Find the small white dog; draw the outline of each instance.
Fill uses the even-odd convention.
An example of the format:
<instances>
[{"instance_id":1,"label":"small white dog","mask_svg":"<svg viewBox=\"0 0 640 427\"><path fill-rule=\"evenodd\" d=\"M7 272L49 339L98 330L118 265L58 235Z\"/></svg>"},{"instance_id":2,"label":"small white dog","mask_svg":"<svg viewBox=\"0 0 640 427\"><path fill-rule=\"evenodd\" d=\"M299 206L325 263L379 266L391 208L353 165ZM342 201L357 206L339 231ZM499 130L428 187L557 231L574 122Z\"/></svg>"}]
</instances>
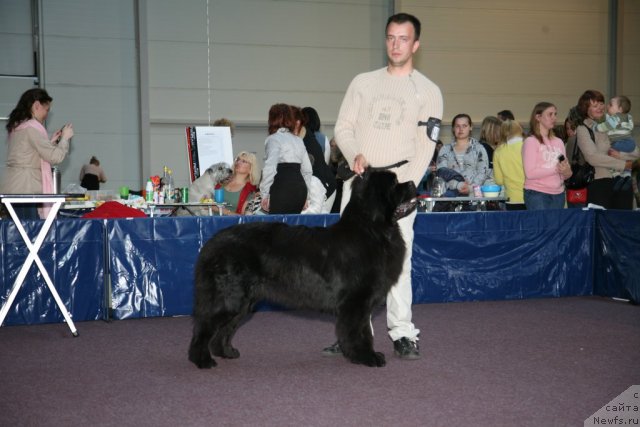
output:
<instances>
[{"instance_id":1,"label":"small white dog","mask_svg":"<svg viewBox=\"0 0 640 427\"><path fill-rule=\"evenodd\" d=\"M189 201L196 203L200 201L204 197L211 199L216 185L228 182L231 177L233 172L229 165L223 161L212 165L204 171L204 173L191 184L189 188Z\"/></svg>"}]
</instances>

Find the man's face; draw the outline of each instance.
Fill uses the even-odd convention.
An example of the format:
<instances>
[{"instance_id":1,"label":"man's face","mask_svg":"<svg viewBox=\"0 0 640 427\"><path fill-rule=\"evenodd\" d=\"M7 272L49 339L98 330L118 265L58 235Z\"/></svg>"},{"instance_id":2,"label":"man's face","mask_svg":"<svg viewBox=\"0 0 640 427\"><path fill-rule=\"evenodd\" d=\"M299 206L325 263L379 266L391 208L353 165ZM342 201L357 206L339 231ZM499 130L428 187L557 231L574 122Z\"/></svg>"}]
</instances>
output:
<instances>
[{"instance_id":1,"label":"man's face","mask_svg":"<svg viewBox=\"0 0 640 427\"><path fill-rule=\"evenodd\" d=\"M410 22L400 24L396 23L392 23L388 26L386 36L386 46L389 64L394 67L401 67L405 65L411 60L412 56L417 50L419 46L419 40L415 40L415 30L413 26Z\"/></svg>"}]
</instances>

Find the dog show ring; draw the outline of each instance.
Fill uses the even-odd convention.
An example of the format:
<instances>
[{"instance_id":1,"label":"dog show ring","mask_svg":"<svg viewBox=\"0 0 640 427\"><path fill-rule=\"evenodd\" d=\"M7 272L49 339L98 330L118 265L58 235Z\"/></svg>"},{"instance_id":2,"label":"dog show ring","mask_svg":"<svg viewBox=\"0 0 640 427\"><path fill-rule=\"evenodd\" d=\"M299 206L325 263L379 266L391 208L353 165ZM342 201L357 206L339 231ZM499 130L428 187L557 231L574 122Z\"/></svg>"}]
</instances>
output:
<instances>
[{"instance_id":1,"label":"dog show ring","mask_svg":"<svg viewBox=\"0 0 640 427\"><path fill-rule=\"evenodd\" d=\"M46 194L19 195L0 195L0 200L6 207L29 252L10 292L7 300L0 310L0 327L1 327L17 294L25 279L33 263L35 262L56 302L64 318L74 337L78 337L78 332L73 322L69 313L54 286L52 281L39 256L38 252L61 206L64 202L67 196L63 194ZM51 208L47 215L41 228L34 241L28 236L16 212L13 207L13 204L43 204L41 203L52 204Z\"/></svg>"}]
</instances>

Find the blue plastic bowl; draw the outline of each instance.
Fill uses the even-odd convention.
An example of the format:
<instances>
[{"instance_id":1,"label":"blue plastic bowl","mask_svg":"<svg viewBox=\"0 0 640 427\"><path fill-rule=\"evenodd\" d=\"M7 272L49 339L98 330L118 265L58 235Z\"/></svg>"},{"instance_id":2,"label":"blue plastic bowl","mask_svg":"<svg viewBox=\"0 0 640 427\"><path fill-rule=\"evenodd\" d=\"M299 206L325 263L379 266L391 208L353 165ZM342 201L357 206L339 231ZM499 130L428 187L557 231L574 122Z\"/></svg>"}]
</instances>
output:
<instances>
[{"instance_id":1,"label":"blue plastic bowl","mask_svg":"<svg viewBox=\"0 0 640 427\"><path fill-rule=\"evenodd\" d=\"M501 190L501 186L499 185L485 185L481 186L481 191L484 192L500 192Z\"/></svg>"},{"instance_id":2,"label":"blue plastic bowl","mask_svg":"<svg viewBox=\"0 0 640 427\"><path fill-rule=\"evenodd\" d=\"M483 185L485 186L481 186L481 189L483 197L491 198L492 197L499 197L501 189L501 185Z\"/></svg>"}]
</instances>

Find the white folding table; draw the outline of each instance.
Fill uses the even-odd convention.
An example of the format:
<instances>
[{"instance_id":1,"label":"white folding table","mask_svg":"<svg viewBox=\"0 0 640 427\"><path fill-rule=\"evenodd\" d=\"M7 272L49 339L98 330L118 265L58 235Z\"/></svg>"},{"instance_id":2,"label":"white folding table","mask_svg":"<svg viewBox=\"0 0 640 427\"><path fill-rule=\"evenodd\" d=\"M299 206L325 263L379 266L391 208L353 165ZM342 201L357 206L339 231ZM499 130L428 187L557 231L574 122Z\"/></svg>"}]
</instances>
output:
<instances>
[{"instance_id":1,"label":"white folding table","mask_svg":"<svg viewBox=\"0 0 640 427\"><path fill-rule=\"evenodd\" d=\"M38 255L38 252L61 206L64 202L67 195L61 194L28 194L20 195L17 194L13 195L0 195L0 201L5 205L23 240L29 251L29 253L14 283L7 300L0 310L0 327L1 327L17 294L25 279L33 263L36 263L46 283L65 319L74 337L78 337L78 333L68 311L56 290L50 277ZM51 208L41 228L34 241L28 236L13 206L15 204L51 204Z\"/></svg>"}]
</instances>

